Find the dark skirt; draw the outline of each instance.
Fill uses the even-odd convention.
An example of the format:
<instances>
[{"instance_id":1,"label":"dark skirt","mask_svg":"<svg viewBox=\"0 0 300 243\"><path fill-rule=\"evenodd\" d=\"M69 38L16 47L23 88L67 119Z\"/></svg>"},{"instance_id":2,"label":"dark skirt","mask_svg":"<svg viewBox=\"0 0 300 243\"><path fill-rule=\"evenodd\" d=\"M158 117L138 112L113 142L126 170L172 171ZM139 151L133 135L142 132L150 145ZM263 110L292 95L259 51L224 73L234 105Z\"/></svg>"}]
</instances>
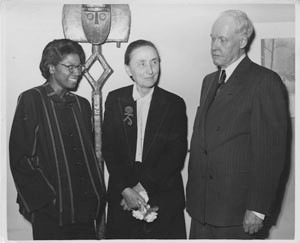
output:
<instances>
[{"instance_id":1,"label":"dark skirt","mask_svg":"<svg viewBox=\"0 0 300 243\"><path fill-rule=\"evenodd\" d=\"M107 227L106 238L109 239L186 239L186 230L185 225L184 214L183 209L175 212L171 212L166 210L160 209L158 212L158 216L153 222L149 223L133 218L131 211L124 211L120 205L116 203L108 203Z\"/></svg>"}]
</instances>

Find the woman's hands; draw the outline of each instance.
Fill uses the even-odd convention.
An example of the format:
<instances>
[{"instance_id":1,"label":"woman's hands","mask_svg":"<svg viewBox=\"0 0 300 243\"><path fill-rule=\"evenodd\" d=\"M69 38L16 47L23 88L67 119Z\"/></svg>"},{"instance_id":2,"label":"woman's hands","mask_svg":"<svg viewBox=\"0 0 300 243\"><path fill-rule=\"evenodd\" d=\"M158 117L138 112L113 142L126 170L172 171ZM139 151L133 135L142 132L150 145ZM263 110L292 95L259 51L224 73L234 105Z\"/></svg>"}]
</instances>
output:
<instances>
[{"instance_id":1,"label":"woman's hands","mask_svg":"<svg viewBox=\"0 0 300 243\"><path fill-rule=\"evenodd\" d=\"M144 199L137 190L135 190L134 188L138 187L136 186L133 188L125 188L121 194L122 194L123 198L120 204L122 208L123 206L123 210L125 210L129 211L135 209L139 209L141 205L146 206L147 204Z\"/></svg>"}]
</instances>

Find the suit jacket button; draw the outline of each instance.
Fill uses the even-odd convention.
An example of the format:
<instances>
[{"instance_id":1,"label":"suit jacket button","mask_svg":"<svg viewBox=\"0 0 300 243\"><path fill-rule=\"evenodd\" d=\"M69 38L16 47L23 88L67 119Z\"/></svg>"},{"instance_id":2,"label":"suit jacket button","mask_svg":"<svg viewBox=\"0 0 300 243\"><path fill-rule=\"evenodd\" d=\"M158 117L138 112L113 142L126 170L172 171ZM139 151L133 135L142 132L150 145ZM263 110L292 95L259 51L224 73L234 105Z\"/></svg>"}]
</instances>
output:
<instances>
[{"instance_id":1,"label":"suit jacket button","mask_svg":"<svg viewBox=\"0 0 300 243\"><path fill-rule=\"evenodd\" d=\"M216 131L220 131L221 130L221 126L217 126L216 129Z\"/></svg>"},{"instance_id":2,"label":"suit jacket button","mask_svg":"<svg viewBox=\"0 0 300 243\"><path fill-rule=\"evenodd\" d=\"M208 154L207 150L204 150L203 152L206 156Z\"/></svg>"},{"instance_id":3,"label":"suit jacket button","mask_svg":"<svg viewBox=\"0 0 300 243\"><path fill-rule=\"evenodd\" d=\"M212 181L213 177L212 175L211 175L209 175L209 179L211 179Z\"/></svg>"}]
</instances>

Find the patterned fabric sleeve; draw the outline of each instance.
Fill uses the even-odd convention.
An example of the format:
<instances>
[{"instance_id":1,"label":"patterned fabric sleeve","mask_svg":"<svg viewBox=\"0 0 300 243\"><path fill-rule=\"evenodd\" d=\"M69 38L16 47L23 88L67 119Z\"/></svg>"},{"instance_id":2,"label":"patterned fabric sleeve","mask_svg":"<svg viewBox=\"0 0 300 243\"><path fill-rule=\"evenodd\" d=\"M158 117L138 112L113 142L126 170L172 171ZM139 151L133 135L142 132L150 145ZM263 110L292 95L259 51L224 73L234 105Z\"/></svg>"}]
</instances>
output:
<instances>
[{"instance_id":1,"label":"patterned fabric sleeve","mask_svg":"<svg viewBox=\"0 0 300 243\"><path fill-rule=\"evenodd\" d=\"M13 122L10 137L9 147L10 161L10 166L17 190L19 199L25 208L27 212L31 212L44 206L52 202L55 198L55 191L53 187L49 182L39 166L39 156L36 154L38 143L39 124L38 119L39 110L38 112L37 107L38 102L34 99L34 95L31 93L25 93L20 95Z\"/></svg>"}]
</instances>

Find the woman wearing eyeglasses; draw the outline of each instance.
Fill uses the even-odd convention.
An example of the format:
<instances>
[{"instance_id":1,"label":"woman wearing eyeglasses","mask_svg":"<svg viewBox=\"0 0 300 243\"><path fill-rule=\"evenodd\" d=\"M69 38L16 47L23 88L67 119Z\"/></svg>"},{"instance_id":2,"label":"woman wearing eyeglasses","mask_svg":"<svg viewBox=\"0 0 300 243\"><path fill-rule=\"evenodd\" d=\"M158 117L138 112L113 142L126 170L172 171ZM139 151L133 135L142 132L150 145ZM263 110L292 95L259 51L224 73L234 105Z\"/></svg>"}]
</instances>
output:
<instances>
[{"instance_id":1,"label":"woman wearing eyeglasses","mask_svg":"<svg viewBox=\"0 0 300 243\"><path fill-rule=\"evenodd\" d=\"M70 91L75 91L82 76L85 55L81 46L76 42L67 39L53 40L45 47L40 64L41 74L47 81L42 85L25 91L19 97L11 132L9 148L10 154L10 166L18 193L17 201L20 207L20 213L33 224L33 240L96 239L95 220L101 217L105 206L104 196L105 192L104 180L94 151L91 120L91 110L89 102L84 98L74 94Z\"/></svg>"}]
</instances>

